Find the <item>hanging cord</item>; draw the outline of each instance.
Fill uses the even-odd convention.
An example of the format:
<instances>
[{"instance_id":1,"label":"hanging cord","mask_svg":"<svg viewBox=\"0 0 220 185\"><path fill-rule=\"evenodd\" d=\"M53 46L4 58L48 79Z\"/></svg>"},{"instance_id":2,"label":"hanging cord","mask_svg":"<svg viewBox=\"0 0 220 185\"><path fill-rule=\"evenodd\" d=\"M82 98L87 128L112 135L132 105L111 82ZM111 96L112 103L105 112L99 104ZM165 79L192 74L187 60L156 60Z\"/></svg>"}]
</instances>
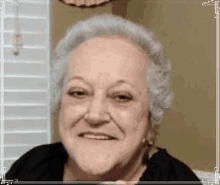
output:
<instances>
[{"instance_id":1,"label":"hanging cord","mask_svg":"<svg viewBox=\"0 0 220 185\"><path fill-rule=\"evenodd\" d=\"M15 32L14 35L14 52L13 52L15 56L16 54L16 57L19 53L19 47L21 47L23 45L22 40L22 35L20 33L19 18L19 5L18 0L15 0L14 9L14 16L15 14L14 23Z\"/></svg>"}]
</instances>

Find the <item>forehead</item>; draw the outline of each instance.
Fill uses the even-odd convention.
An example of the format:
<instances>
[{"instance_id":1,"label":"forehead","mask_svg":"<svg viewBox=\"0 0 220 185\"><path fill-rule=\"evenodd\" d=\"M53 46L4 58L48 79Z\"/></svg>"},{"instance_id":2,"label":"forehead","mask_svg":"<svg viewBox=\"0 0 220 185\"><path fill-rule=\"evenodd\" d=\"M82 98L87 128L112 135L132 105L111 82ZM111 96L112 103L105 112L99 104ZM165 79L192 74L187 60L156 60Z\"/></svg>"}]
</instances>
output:
<instances>
[{"instance_id":1,"label":"forehead","mask_svg":"<svg viewBox=\"0 0 220 185\"><path fill-rule=\"evenodd\" d=\"M135 44L120 37L113 36L111 37L101 37L89 40L79 46L70 57L69 69L70 77L75 75L79 75L87 79L94 80L107 80L106 82L110 80L127 80L133 83L142 83L143 77L145 80L146 72L146 66L149 65L149 60L144 52L137 46Z\"/></svg>"},{"instance_id":2,"label":"forehead","mask_svg":"<svg viewBox=\"0 0 220 185\"><path fill-rule=\"evenodd\" d=\"M113 51L116 56L116 53L118 57L120 54L123 58L127 56L130 57L138 57L137 54L141 56L139 57L147 57L146 55L141 48L131 41L121 36L102 36L100 37L94 38L87 41L81 44L75 52L75 56L80 55L80 53L85 51L85 49L87 53L101 54L101 53L109 51L109 53Z\"/></svg>"}]
</instances>

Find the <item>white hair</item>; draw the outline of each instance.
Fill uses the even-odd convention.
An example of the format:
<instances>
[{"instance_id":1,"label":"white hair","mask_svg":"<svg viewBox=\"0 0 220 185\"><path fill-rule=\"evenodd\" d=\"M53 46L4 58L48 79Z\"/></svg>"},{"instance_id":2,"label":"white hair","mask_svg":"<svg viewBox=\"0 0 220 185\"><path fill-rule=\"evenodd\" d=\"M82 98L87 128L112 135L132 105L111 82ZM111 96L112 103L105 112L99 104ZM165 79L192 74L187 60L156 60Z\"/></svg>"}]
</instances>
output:
<instances>
[{"instance_id":1,"label":"white hair","mask_svg":"<svg viewBox=\"0 0 220 185\"><path fill-rule=\"evenodd\" d=\"M151 67L147 67L147 73L148 89L149 105L151 116L151 124L156 136L158 134L157 130L164 115L171 106L174 95L171 90L170 77L171 63L168 59L166 65L163 54L163 45L157 40L155 35L147 29L121 17L110 14L104 14L102 15L96 15L86 20L80 21L76 23L69 29L64 37L58 44L54 52L53 58L51 62L51 105L52 113L54 114L58 113L60 107L62 96L62 90L64 86L64 81L67 74L68 66L69 61L65 58L84 42L97 37L105 35L110 36L114 35L126 38L141 48L150 60Z\"/></svg>"}]
</instances>

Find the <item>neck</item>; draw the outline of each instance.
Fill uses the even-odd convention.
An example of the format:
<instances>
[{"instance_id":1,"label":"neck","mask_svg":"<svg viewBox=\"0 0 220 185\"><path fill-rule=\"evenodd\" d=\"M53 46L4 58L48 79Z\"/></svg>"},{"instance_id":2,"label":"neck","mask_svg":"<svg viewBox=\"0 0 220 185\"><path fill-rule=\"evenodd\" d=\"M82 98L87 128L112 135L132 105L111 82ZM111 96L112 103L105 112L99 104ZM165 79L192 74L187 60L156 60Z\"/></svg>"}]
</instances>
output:
<instances>
[{"instance_id":1,"label":"neck","mask_svg":"<svg viewBox=\"0 0 220 185\"><path fill-rule=\"evenodd\" d=\"M125 174L126 174L125 176L120 178L120 180L129 181L139 181L140 178L146 169L147 167L146 165L142 163L142 161L143 157L141 157L143 156L139 157L138 161L131 166L127 167L127 169L133 169L131 170L127 170Z\"/></svg>"},{"instance_id":2,"label":"neck","mask_svg":"<svg viewBox=\"0 0 220 185\"><path fill-rule=\"evenodd\" d=\"M131 162L122 168L116 168L112 170L109 173L102 176L94 176L87 174L84 172L78 167L75 166L77 166L75 162L69 158L68 159L68 160L64 167L64 175L63 179L65 180L80 181L115 181L119 180L126 181L139 181L140 178L146 169L146 165L142 163L143 153L140 156L140 152L138 158L136 155L136 160L130 160L133 162Z\"/></svg>"}]
</instances>

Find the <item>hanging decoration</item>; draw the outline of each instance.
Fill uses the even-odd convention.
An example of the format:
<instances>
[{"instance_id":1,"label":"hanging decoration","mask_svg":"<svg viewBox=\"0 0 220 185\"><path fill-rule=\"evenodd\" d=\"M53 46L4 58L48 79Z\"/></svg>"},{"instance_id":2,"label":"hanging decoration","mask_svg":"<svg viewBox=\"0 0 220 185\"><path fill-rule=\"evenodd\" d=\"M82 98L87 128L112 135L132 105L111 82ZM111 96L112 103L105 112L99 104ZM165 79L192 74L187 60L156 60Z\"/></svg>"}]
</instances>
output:
<instances>
[{"instance_id":1,"label":"hanging decoration","mask_svg":"<svg viewBox=\"0 0 220 185\"><path fill-rule=\"evenodd\" d=\"M99 5L105 2L109 2L111 0L63 0L63 2L69 5L84 6L86 6Z\"/></svg>"},{"instance_id":2,"label":"hanging decoration","mask_svg":"<svg viewBox=\"0 0 220 185\"><path fill-rule=\"evenodd\" d=\"M16 55L20 54L19 53L19 48L23 45L22 40L22 35L20 34L19 19L19 5L18 0L15 0L14 9L14 31L15 29L14 36L14 50L13 54Z\"/></svg>"}]
</instances>

